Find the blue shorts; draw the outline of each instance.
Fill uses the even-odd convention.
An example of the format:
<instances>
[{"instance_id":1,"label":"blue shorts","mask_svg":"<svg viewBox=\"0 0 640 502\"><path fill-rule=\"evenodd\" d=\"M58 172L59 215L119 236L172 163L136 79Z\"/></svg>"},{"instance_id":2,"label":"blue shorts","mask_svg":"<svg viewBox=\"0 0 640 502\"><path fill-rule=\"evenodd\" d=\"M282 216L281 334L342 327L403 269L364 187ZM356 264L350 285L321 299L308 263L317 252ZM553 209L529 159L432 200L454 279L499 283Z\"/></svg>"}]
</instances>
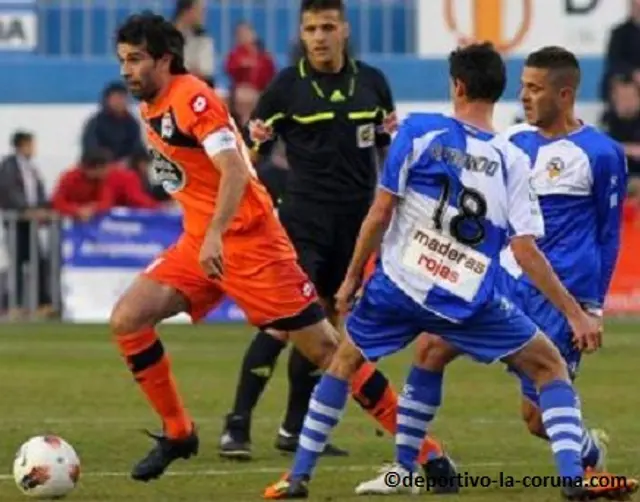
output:
<instances>
[{"instance_id":1,"label":"blue shorts","mask_svg":"<svg viewBox=\"0 0 640 502\"><path fill-rule=\"evenodd\" d=\"M518 289L519 281L502 267L499 267L497 273L496 272L495 287L499 294L508 298L513 298L516 294ZM517 302L515 302L517 306Z\"/></svg>"},{"instance_id":2,"label":"blue shorts","mask_svg":"<svg viewBox=\"0 0 640 502\"><path fill-rule=\"evenodd\" d=\"M346 327L351 338L367 359L374 361L397 352L407 346L423 331L438 335L463 353L483 363L492 363L513 354L526 345L534 337L538 330L534 323L521 313L519 309L503 297L497 294L484 308L462 323L454 323L426 310L405 294L378 268L367 284L362 297L347 320Z\"/></svg>"},{"instance_id":3,"label":"blue shorts","mask_svg":"<svg viewBox=\"0 0 640 502\"><path fill-rule=\"evenodd\" d=\"M515 305L531 319L547 336L556 346L567 364L570 377L575 380L582 354L573 346L573 332L564 315L554 307L544 295L534 287L526 283L519 281L513 292L511 299ZM532 380L516 370L509 369L520 379L522 395L538 405L538 393Z\"/></svg>"}]
</instances>

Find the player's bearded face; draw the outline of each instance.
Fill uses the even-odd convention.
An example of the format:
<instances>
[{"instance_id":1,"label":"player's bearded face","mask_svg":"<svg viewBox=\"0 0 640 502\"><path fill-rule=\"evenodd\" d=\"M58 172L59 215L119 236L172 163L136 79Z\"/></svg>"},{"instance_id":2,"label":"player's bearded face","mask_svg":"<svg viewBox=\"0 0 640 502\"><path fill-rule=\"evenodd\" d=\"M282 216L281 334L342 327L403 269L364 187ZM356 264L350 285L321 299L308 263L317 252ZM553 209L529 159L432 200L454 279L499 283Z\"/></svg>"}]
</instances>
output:
<instances>
[{"instance_id":1,"label":"player's bearded face","mask_svg":"<svg viewBox=\"0 0 640 502\"><path fill-rule=\"evenodd\" d=\"M346 42L349 35L349 29L347 24L338 10L326 10L315 12L311 11L305 12L302 16L301 29L301 38L307 52L309 58L313 61L320 64L325 64L337 60L345 49Z\"/></svg>"},{"instance_id":2,"label":"player's bearded face","mask_svg":"<svg viewBox=\"0 0 640 502\"><path fill-rule=\"evenodd\" d=\"M159 62L154 60L145 50L137 46L133 46L128 44L118 44L117 52L121 67L121 74L130 92L135 98L143 100L148 100L154 97L158 90L158 86L156 83L155 75Z\"/></svg>"},{"instance_id":3,"label":"player's bearded face","mask_svg":"<svg viewBox=\"0 0 640 502\"><path fill-rule=\"evenodd\" d=\"M520 96L526 119L528 123L540 127L544 127L554 122L560 112L559 98L557 90L548 77L546 70L535 68L525 67L522 77L522 84Z\"/></svg>"}]
</instances>

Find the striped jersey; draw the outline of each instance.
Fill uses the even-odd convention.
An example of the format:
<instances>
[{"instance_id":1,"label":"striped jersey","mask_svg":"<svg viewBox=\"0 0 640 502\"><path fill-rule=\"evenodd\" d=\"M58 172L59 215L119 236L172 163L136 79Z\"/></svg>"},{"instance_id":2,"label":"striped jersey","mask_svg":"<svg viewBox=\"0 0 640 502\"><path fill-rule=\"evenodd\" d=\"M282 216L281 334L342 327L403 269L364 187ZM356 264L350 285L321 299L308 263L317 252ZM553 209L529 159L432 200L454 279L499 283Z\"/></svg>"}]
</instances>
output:
<instances>
[{"instance_id":1,"label":"striped jersey","mask_svg":"<svg viewBox=\"0 0 640 502\"><path fill-rule=\"evenodd\" d=\"M499 254L512 235L544 236L544 227L537 199L530 186L531 172L528 158L505 139L441 114L414 114L404 121L392 143L380 180L382 188L400 198L383 241L379 265L386 276L403 292L426 309L455 322L461 322L475 313L495 296L495 279L500 267Z\"/></svg>"},{"instance_id":2,"label":"striped jersey","mask_svg":"<svg viewBox=\"0 0 640 502\"><path fill-rule=\"evenodd\" d=\"M626 193L627 173L625 154L621 146L609 137L591 126L585 125L564 137L549 139L540 134L535 127L523 124L511 128L504 133L505 137L530 159L533 187L539 199L547 234L538 244L566 288L582 303L602 308L611 281L619 250L623 201ZM504 266L515 276L530 284L530 279L522 274L507 252L504 258Z\"/></svg>"}]
</instances>

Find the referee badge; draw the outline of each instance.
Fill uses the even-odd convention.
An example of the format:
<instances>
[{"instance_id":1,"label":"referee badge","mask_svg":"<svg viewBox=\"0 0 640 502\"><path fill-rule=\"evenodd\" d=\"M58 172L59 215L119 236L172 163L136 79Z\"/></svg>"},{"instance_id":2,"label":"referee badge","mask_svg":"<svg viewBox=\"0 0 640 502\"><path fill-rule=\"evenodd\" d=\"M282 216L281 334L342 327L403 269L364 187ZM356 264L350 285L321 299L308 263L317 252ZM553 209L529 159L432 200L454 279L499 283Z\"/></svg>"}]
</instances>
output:
<instances>
[{"instance_id":1,"label":"referee badge","mask_svg":"<svg viewBox=\"0 0 640 502\"><path fill-rule=\"evenodd\" d=\"M375 124L365 124L357 127L357 142L358 148L372 148L375 144Z\"/></svg>"}]
</instances>

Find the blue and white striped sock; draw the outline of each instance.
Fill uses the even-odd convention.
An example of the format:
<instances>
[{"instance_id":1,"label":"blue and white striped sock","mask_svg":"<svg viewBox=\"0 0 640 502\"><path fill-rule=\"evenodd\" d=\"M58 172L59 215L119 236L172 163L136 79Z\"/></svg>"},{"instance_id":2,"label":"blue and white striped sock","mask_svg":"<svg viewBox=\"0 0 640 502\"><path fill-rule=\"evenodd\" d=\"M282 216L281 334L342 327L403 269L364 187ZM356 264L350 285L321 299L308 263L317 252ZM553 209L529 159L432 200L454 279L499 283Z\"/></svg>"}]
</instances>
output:
<instances>
[{"instance_id":1,"label":"blue and white striped sock","mask_svg":"<svg viewBox=\"0 0 640 502\"><path fill-rule=\"evenodd\" d=\"M313 395L309 403L309 408L302 428L291 474L291 478L310 478L319 456L323 452L332 429L337 425L343 413L349 392L348 382L325 373L316 387Z\"/></svg>"},{"instance_id":2,"label":"blue and white striped sock","mask_svg":"<svg viewBox=\"0 0 640 502\"><path fill-rule=\"evenodd\" d=\"M583 477L584 473L582 465L582 453L583 427L579 401L572 385L564 381L556 380L540 388L540 404L542 412L542 419L554 456L558 473L562 477L575 479Z\"/></svg>"},{"instance_id":3,"label":"blue and white striped sock","mask_svg":"<svg viewBox=\"0 0 640 502\"><path fill-rule=\"evenodd\" d=\"M441 403L442 393L443 374L424 370L414 366L411 370L402 393L398 402L396 445L397 462L412 473L415 469L415 465L426 433Z\"/></svg>"}]
</instances>

